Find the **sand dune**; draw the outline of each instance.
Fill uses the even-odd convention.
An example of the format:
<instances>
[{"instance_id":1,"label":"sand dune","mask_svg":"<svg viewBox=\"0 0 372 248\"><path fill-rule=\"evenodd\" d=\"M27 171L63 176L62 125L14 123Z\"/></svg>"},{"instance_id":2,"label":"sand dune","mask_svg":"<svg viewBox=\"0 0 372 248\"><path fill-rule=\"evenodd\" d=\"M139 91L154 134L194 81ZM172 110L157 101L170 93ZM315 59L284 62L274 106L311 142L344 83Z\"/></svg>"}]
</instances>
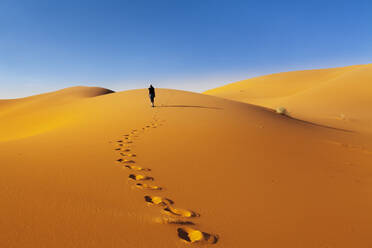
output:
<instances>
[{"instance_id":1,"label":"sand dune","mask_svg":"<svg viewBox=\"0 0 372 248\"><path fill-rule=\"evenodd\" d=\"M71 89L60 92L37 96L11 103L3 102L0 110L1 140L0 194L2 199L0 229L0 247L235 247L345 247L371 248L372 198L372 142L370 136L328 128L285 117L264 108L211 96L182 91L159 89L156 98L158 107L150 108L146 90L135 90L101 95L106 90L98 89L94 95L89 88L81 88L79 94L69 97ZM359 66L348 73L358 70L370 70Z\"/></svg>"},{"instance_id":2,"label":"sand dune","mask_svg":"<svg viewBox=\"0 0 372 248\"><path fill-rule=\"evenodd\" d=\"M372 132L372 117L370 109L372 105L372 64L338 68L315 70L299 71L280 73L244 80L204 92L207 94L258 105L273 108L284 106L290 113L294 117L328 125L363 132Z\"/></svg>"},{"instance_id":3,"label":"sand dune","mask_svg":"<svg viewBox=\"0 0 372 248\"><path fill-rule=\"evenodd\" d=\"M75 108L76 104L80 104L82 99L113 93L111 90L95 87L73 87L54 92L19 99L5 100L0 100L0 130L4 130L0 134L0 141L22 138L45 132L68 124L79 118L80 113L73 112L73 108Z\"/></svg>"}]
</instances>

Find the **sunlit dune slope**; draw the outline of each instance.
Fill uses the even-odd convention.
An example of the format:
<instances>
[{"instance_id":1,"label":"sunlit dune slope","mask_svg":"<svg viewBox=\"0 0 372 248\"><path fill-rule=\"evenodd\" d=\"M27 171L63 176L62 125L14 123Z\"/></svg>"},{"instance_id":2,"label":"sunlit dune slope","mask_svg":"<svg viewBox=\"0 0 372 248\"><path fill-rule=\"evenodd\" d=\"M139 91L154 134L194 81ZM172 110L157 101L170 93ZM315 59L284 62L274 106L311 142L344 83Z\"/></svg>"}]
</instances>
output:
<instances>
[{"instance_id":1,"label":"sunlit dune slope","mask_svg":"<svg viewBox=\"0 0 372 248\"><path fill-rule=\"evenodd\" d=\"M363 131L372 132L372 115L370 109L372 105L372 64L338 68L288 72L268 75L241 81L204 92L207 94L259 105L271 108L276 108L282 106L286 108L292 116L328 125L365 132Z\"/></svg>"},{"instance_id":2,"label":"sunlit dune slope","mask_svg":"<svg viewBox=\"0 0 372 248\"><path fill-rule=\"evenodd\" d=\"M174 90L157 89L156 108L151 108L146 90L136 90L76 99L54 108L40 104L38 111L45 109L56 118L71 118L70 123L28 137L0 142L1 161L0 172L1 218L0 225L0 247L141 247L145 248L184 247L249 247L282 248L312 247L365 248L372 246L370 234L372 219L372 145L370 136L327 128L285 117L260 107L206 95ZM136 163L124 163L124 159L132 160ZM28 115L38 114L29 110ZM115 161L123 158L121 164ZM149 185L157 187L148 190Z\"/></svg>"},{"instance_id":3,"label":"sunlit dune slope","mask_svg":"<svg viewBox=\"0 0 372 248\"><path fill-rule=\"evenodd\" d=\"M113 93L113 91L107 89L96 87L73 87L54 92L23 98L8 100L0 100L0 131L0 141L20 138L30 136L63 126L73 121L79 117L74 115L70 109L74 108L74 103L80 103L82 99L99 96L104 94Z\"/></svg>"}]
</instances>

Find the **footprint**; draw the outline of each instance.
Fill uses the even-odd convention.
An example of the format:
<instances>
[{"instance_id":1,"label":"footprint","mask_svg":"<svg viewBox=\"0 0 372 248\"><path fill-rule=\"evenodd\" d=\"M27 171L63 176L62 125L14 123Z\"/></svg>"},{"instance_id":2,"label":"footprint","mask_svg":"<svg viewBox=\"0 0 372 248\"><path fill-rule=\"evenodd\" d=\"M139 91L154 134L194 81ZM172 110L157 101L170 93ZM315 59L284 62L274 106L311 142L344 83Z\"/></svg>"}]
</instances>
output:
<instances>
[{"instance_id":1,"label":"footprint","mask_svg":"<svg viewBox=\"0 0 372 248\"><path fill-rule=\"evenodd\" d=\"M167 207L162 210L167 214L171 214L176 215L182 217L190 218L194 217L198 217L201 215L190 210L181 209L172 207L173 206L167 206Z\"/></svg>"},{"instance_id":2,"label":"footprint","mask_svg":"<svg viewBox=\"0 0 372 248\"><path fill-rule=\"evenodd\" d=\"M119 158L119 159L116 160L117 162L122 163L135 163L135 161L133 160Z\"/></svg>"},{"instance_id":3,"label":"footprint","mask_svg":"<svg viewBox=\"0 0 372 248\"><path fill-rule=\"evenodd\" d=\"M120 148L116 148L117 149L114 149L118 151L122 149Z\"/></svg>"},{"instance_id":4,"label":"footprint","mask_svg":"<svg viewBox=\"0 0 372 248\"><path fill-rule=\"evenodd\" d=\"M125 165L125 167L133 170L140 171L151 171L151 169L147 168L141 168L143 167L132 165L134 166L129 165Z\"/></svg>"},{"instance_id":5,"label":"footprint","mask_svg":"<svg viewBox=\"0 0 372 248\"><path fill-rule=\"evenodd\" d=\"M138 183L136 185L137 188L149 190L162 190L162 187L157 186L153 185Z\"/></svg>"},{"instance_id":6,"label":"footprint","mask_svg":"<svg viewBox=\"0 0 372 248\"><path fill-rule=\"evenodd\" d=\"M155 179L152 177L141 175L131 174L130 173L129 178L136 181L144 181L149 180L153 181Z\"/></svg>"},{"instance_id":7,"label":"footprint","mask_svg":"<svg viewBox=\"0 0 372 248\"><path fill-rule=\"evenodd\" d=\"M119 153L123 156L132 157L136 157L136 154L131 154Z\"/></svg>"},{"instance_id":8,"label":"footprint","mask_svg":"<svg viewBox=\"0 0 372 248\"><path fill-rule=\"evenodd\" d=\"M128 144L133 143L133 141L132 141L128 140L123 143Z\"/></svg>"},{"instance_id":9,"label":"footprint","mask_svg":"<svg viewBox=\"0 0 372 248\"><path fill-rule=\"evenodd\" d=\"M135 163L135 161L134 160L124 159L123 160L122 159L123 163Z\"/></svg>"},{"instance_id":10,"label":"footprint","mask_svg":"<svg viewBox=\"0 0 372 248\"><path fill-rule=\"evenodd\" d=\"M219 236L210 234L188 227L177 228L178 236L178 237L187 242L188 243L195 243L197 242L214 244L217 243L218 239L218 237Z\"/></svg>"},{"instance_id":11,"label":"footprint","mask_svg":"<svg viewBox=\"0 0 372 248\"><path fill-rule=\"evenodd\" d=\"M164 198L157 196L149 196L147 195L143 198L145 198L145 201L151 204L157 205L166 206L170 205L174 203L172 200L165 198Z\"/></svg>"},{"instance_id":12,"label":"footprint","mask_svg":"<svg viewBox=\"0 0 372 248\"><path fill-rule=\"evenodd\" d=\"M116 142L121 143L123 142L123 140L119 140Z\"/></svg>"},{"instance_id":13,"label":"footprint","mask_svg":"<svg viewBox=\"0 0 372 248\"><path fill-rule=\"evenodd\" d=\"M169 220L165 223L169 224L184 225L194 225L196 224L190 221L176 220Z\"/></svg>"},{"instance_id":14,"label":"footprint","mask_svg":"<svg viewBox=\"0 0 372 248\"><path fill-rule=\"evenodd\" d=\"M153 220L157 223L163 224L167 224L184 225L194 225L196 224L190 221L185 221L177 218L171 217L158 217Z\"/></svg>"},{"instance_id":15,"label":"footprint","mask_svg":"<svg viewBox=\"0 0 372 248\"><path fill-rule=\"evenodd\" d=\"M129 152L131 150L127 148L127 149L122 150L125 152Z\"/></svg>"}]
</instances>

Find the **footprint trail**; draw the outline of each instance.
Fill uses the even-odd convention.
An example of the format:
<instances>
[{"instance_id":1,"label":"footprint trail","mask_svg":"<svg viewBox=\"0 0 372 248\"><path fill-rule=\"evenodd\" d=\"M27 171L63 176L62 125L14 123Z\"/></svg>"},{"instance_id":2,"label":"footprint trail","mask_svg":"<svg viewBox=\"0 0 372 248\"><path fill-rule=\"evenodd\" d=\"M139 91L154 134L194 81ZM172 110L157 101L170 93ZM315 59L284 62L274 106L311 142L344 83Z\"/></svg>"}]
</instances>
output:
<instances>
[{"instance_id":1,"label":"footprint trail","mask_svg":"<svg viewBox=\"0 0 372 248\"><path fill-rule=\"evenodd\" d=\"M154 221L158 223L181 226L177 229L177 235L180 240L187 243L192 244L196 243L201 244L215 244L219 240L219 236L201 231L196 228L192 228L188 226L196 227L198 225L188 219L199 219L200 215L194 211L176 207L174 206L175 202L168 198L159 196L144 195L144 199L148 206L157 206L161 208L159 217L154 218ZM126 133L121 135L115 142L109 142L117 145L113 150L123 157L116 160L116 162L122 165L126 169L135 172L140 172L141 174L130 173L127 178L131 181L136 182L132 187L144 192L147 191L162 192L165 188L152 184L148 184L149 181L155 181L154 177L145 174L152 172L150 168L140 166L136 164L137 153L134 152L132 147L137 139L140 139L141 135L150 132L152 128L157 128L163 125L164 121L159 120L154 117L150 123L138 129L133 129Z\"/></svg>"}]
</instances>

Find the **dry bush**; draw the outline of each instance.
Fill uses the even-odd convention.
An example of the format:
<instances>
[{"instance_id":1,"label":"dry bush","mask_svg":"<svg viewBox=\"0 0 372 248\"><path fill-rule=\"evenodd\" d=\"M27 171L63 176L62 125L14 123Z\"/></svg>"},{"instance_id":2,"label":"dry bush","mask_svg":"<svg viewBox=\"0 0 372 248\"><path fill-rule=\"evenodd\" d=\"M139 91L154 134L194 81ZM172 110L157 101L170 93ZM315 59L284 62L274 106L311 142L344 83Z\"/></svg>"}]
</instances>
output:
<instances>
[{"instance_id":1,"label":"dry bush","mask_svg":"<svg viewBox=\"0 0 372 248\"><path fill-rule=\"evenodd\" d=\"M277 108L276 111L277 114L285 115L289 114L288 113L287 109L282 106L281 106Z\"/></svg>"}]
</instances>

